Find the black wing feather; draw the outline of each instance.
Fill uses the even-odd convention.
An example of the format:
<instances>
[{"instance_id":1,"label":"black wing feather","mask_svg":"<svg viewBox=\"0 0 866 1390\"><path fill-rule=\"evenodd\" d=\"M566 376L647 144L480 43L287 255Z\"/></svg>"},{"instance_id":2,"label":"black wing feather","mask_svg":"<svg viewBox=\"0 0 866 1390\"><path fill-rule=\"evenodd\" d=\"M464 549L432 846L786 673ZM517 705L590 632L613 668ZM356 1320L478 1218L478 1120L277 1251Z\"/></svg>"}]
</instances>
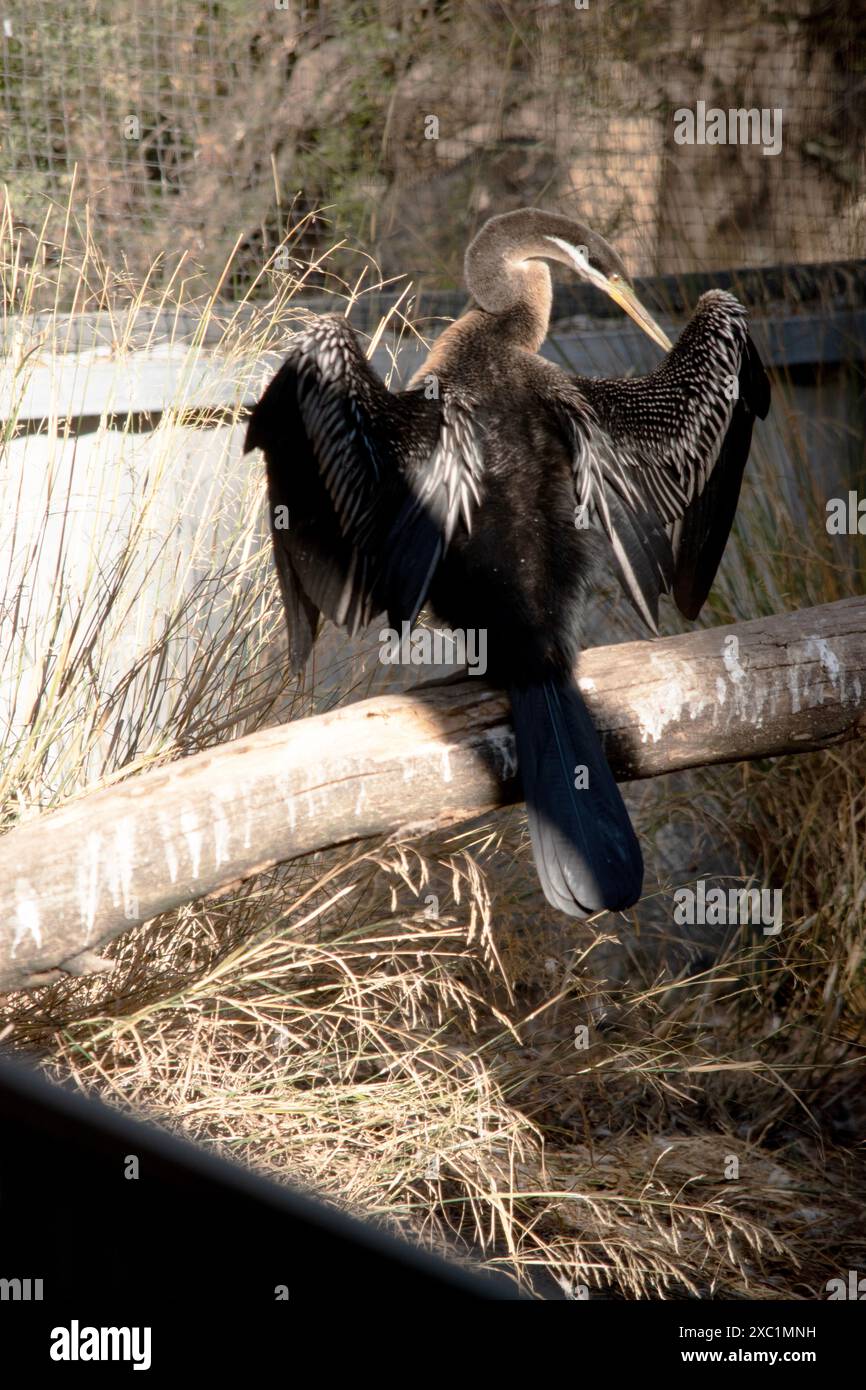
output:
<instances>
[{"instance_id":1,"label":"black wing feather","mask_svg":"<svg viewBox=\"0 0 866 1390\"><path fill-rule=\"evenodd\" d=\"M314 641L320 612L353 633L371 619L374 602L372 577L363 552L355 542L362 519L357 505L353 515L334 486L335 475L326 435L331 430L338 441L352 427L335 409L333 385L325 378L321 411L316 417L310 334L297 338L290 353L251 414L244 449L262 448L266 457L271 537L289 633L289 659L293 670L303 665ZM345 451L346 463L352 473L355 490L362 500L373 494L377 476L368 457ZM331 357L325 371L336 371L337 365Z\"/></svg>"},{"instance_id":2,"label":"black wing feather","mask_svg":"<svg viewBox=\"0 0 866 1390\"><path fill-rule=\"evenodd\" d=\"M424 602L434 573L459 524L471 534L473 513L481 499L482 461L469 397L448 388L443 394L437 442L431 455L411 476L409 490L385 542L386 565L382 579L390 620L395 626L404 619L413 624Z\"/></svg>"},{"instance_id":3,"label":"black wing feather","mask_svg":"<svg viewBox=\"0 0 866 1390\"><path fill-rule=\"evenodd\" d=\"M578 500L608 537L625 592L651 630L657 631L658 595L671 591L680 610L689 618L697 617L713 581L733 522L756 414L764 419L769 408L769 382L748 331L746 309L727 291L711 291L701 297L697 309L662 366L644 378L612 381L572 378L590 421L576 436L575 477Z\"/></svg>"},{"instance_id":4,"label":"black wing feather","mask_svg":"<svg viewBox=\"0 0 866 1390\"><path fill-rule=\"evenodd\" d=\"M260 446L266 455L273 549L289 628L290 660L294 670L304 663L314 640L320 612L353 634L386 609L393 624L414 620L427 595L432 576L458 524L468 526L479 497L481 463L471 418L471 403L445 389L441 400L428 400L421 389L393 395L372 371L351 328L342 317L327 315L294 339L287 357L251 414L244 452ZM288 527L278 526L277 507L288 511Z\"/></svg>"},{"instance_id":5,"label":"black wing feather","mask_svg":"<svg viewBox=\"0 0 866 1390\"><path fill-rule=\"evenodd\" d=\"M739 374L739 393L717 462L704 488L672 528L671 539L675 565L673 595L678 608L689 620L697 617L708 595L720 563L734 519L744 472L749 453L755 417L766 419L770 403L769 381L751 337L746 338L746 348Z\"/></svg>"}]
</instances>

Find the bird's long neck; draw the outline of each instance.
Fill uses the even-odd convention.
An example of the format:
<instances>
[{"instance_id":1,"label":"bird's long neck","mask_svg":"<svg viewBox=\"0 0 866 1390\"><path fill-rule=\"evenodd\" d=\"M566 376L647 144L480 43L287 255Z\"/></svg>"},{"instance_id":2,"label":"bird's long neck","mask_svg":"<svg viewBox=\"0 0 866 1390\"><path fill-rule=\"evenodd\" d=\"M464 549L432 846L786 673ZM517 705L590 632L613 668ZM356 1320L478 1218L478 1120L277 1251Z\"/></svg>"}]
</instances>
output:
<instances>
[{"instance_id":1,"label":"bird's long neck","mask_svg":"<svg viewBox=\"0 0 866 1390\"><path fill-rule=\"evenodd\" d=\"M503 223L490 222L470 245L466 261L467 285L477 306L488 315L496 316L498 330L516 344L534 352L540 348L547 334L552 304L552 283L548 267L542 260L531 257L550 253L546 248L535 243L535 238L515 237Z\"/></svg>"}]
</instances>

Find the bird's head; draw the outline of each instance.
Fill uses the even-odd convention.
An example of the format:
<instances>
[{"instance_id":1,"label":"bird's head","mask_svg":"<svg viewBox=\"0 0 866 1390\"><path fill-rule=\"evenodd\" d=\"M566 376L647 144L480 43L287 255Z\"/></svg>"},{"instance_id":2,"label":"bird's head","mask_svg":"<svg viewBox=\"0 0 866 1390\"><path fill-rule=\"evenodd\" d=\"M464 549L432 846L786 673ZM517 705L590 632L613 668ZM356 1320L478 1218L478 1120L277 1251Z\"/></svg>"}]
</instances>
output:
<instances>
[{"instance_id":1,"label":"bird's head","mask_svg":"<svg viewBox=\"0 0 866 1390\"><path fill-rule=\"evenodd\" d=\"M566 265L582 279L610 297L661 347L670 351L671 341L638 299L622 259L606 240L581 222L537 209L527 208L503 214L489 220L473 240L466 253L465 270L467 284L480 307L492 313L503 313L512 308L526 287L547 294L549 314L549 272L544 271L544 281L533 278L533 262L552 260Z\"/></svg>"}]
</instances>

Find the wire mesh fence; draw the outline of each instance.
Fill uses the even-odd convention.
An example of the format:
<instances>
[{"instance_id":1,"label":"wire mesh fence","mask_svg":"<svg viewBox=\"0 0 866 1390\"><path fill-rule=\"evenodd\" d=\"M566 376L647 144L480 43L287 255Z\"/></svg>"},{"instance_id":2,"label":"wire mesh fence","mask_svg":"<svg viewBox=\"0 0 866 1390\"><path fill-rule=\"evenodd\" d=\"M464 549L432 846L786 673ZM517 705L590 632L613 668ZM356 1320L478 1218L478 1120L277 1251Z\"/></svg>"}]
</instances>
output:
<instances>
[{"instance_id":1,"label":"wire mesh fence","mask_svg":"<svg viewBox=\"0 0 866 1390\"><path fill-rule=\"evenodd\" d=\"M341 236L373 255L385 277L406 273L426 285L458 285L466 237L491 213L533 203L582 217L615 241L633 270L644 273L847 258L861 254L866 213L866 21L860 0L800 0L783 10L762 0L725 8L700 0L442 2L438 0L123 0L83 0L74 8L46 0L0 0L0 99L5 221L22 256L31 242L50 257L53 242L93 234L109 261L139 282L160 255L164 273L181 251L229 298L245 291L268 264L277 271L311 259ZM346 254L349 273L360 274L365 260ZM65 219L71 193L77 216Z\"/></svg>"}]
</instances>

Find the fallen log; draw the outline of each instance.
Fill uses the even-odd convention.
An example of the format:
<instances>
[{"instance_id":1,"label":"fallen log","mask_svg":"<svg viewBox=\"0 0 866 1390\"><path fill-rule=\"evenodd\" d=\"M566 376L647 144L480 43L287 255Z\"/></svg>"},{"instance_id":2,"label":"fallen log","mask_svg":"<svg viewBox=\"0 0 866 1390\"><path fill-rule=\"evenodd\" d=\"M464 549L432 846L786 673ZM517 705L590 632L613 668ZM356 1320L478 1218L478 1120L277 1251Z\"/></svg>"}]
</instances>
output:
<instances>
[{"instance_id":1,"label":"fallen log","mask_svg":"<svg viewBox=\"0 0 866 1390\"><path fill-rule=\"evenodd\" d=\"M116 786L84 795L56 812L19 824L0 839L0 990L43 983L56 968L80 973L99 966L99 946L131 926L282 862L329 847L384 834L409 838L520 799L507 699L476 676L407 693L371 698L323 715L268 729L136 776ZM586 650L579 661L578 681L603 737L612 767L620 780L645 778L685 768L819 749L859 737L866 731L866 596L812 609L673 637Z\"/></svg>"}]
</instances>

